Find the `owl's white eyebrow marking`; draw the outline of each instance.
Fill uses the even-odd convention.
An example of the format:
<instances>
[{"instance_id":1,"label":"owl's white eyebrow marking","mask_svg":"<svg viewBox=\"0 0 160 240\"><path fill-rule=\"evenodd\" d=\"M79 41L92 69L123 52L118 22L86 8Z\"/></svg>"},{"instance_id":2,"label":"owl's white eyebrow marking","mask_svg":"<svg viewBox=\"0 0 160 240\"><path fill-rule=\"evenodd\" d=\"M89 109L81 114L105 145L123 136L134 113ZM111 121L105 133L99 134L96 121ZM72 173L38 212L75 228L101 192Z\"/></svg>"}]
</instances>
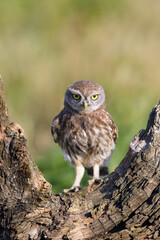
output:
<instances>
[{"instance_id":1,"label":"owl's white eyebrow marking","mask_svg":"<svg viewBox=\"0 0 160 240\"><path fill-rule=\"evenodd\" d=\"M98 92L93 92L88 96L90 97L94 95L98 95L99 97L100 93Z\"/></svg>"},{"instance_id":2,"label":"owl's white eyebrow marking","mask_svg":"<svg viewBox=\"0 0 160 240\"><path fill-rule=\"evenodd\" d=\"M81 95L81 92L78 90L74 90L76 89L69 88L69 91L74 94L78 94Z\"/></svg>"},{"instance_id":3,"label":"owl's white eyebrow marking","mask_svg":"<svg viewBox=\"0 0 160 240\"><path fill-rule=\"evenodd\" d=\"M77 94L81 96L82 95L82 91L80 91L77 89L68 88L69 91L73 94ZM87 96L90 97L94 95L100 95L100 93L96 91L94 91L89 95ZM84 92L84 97L86 95Z\"/></svg>"}]
</instances>

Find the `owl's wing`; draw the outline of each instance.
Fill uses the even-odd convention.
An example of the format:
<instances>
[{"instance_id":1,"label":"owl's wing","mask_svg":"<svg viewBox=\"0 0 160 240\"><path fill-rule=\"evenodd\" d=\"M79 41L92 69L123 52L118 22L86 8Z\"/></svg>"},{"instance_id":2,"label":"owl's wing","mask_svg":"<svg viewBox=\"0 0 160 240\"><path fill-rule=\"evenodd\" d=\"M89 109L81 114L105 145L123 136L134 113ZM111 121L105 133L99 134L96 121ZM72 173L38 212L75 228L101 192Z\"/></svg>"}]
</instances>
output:
<instances>
[{"instance_id":1,"label":"owl's wing","mask_svg":"<svg viewBox=\"0 0 160 240\"><path fill-rule=\"evenodd\" d=\"M53 119L51 127L51 131L54 141L57 142L58 140L58 136L57 132L59 124L59 115L58 115Z\"/></svg>"},{"instance_id":2,"label":"owl's wing","mask_svg":"<svg viewBox=\"0 0 160 240\"><path fill-rule=\"evenodd\" d=\"M112 118L108 112L107 114L109 121L110 128L112 129L112 136L115 143L116 144L117 143L118 133L118 129Z\"/></svg>"}]
</instances>

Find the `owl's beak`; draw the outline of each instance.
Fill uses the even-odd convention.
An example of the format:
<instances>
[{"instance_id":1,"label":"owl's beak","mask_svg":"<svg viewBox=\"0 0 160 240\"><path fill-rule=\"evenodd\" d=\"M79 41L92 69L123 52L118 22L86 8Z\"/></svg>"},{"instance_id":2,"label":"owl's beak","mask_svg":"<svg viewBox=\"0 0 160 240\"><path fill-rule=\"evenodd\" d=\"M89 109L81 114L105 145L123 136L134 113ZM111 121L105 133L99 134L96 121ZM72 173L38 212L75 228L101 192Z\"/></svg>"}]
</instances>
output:
<instances>
[{"instance_id":1,"label":"owl's beak","mask_svg":"<svg viewBox=\"0 0 160 240\"><path fill-rule=\"evenodd\" d=\"M86 111L88 104L85 100L83 103L84 109Z\"/></svg>"}]
</instances>

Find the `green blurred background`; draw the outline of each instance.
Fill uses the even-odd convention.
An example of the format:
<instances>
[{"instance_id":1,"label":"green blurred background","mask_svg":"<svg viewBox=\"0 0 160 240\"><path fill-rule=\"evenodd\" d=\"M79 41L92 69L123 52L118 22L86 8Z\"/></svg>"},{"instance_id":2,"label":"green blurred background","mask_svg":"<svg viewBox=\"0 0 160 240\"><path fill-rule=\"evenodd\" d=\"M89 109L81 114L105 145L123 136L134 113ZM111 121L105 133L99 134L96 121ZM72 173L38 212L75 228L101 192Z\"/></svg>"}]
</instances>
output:
<instances>
[{"instance_id":1,"label":"green blurred background","mask_svg":"<svg viewBox=\"0 0 160 240\"><path fill-rule=\"evenodd\" d=\"M18 1L0 0L0 73L4 81L5 93L11 119L22 126L28 141L29 150L45 177L53 186L53 191L58 192L71 186L75 178L74 170L64 159L58 146L54 144L50 132L50 127L53 117L62 109L65 89L71 83L81 80L89 80L97 82L104 87L107 97L107 109L112 116L119 129L119 137L117 146L109 166L110 171L113 171L125 155L132 137L141 129L146 127L147 119L152 107L159 102L160 83L160 0L137 0L133 1L129 0L42 0L37 1L25 0ZM82 185L86 185L87 175L85 175Z\"/></svg>"}]
</instances>

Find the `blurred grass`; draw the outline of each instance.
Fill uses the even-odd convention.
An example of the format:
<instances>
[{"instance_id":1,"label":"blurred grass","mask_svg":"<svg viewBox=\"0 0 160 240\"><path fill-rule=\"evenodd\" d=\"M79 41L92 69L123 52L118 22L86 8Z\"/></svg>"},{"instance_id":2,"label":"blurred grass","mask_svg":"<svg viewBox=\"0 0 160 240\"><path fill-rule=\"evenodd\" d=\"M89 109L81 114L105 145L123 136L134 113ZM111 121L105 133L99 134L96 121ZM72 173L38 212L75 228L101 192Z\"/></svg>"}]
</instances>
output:
<instances>
[{"instance_id":1,"label":"blurred grass","mask_svg":"<svg viewBox=\"0 0 160 240\"><path fill-rule=\"evenodd\" d=\"M159 101L160 85L160 33L159 29L160 23L160 4L158 0L153 3L149 0L133 1L122 0L118 1L94 0L81 0L41 1L37 2L29 0L14 1L0 0L1 13L0 20L0 73L4 81L6 99L8 104L10 116L12 120L19 123L24 128L30 151L47 180L53 183L53 190L57 192L72 185L74 178L74 170L64 161L60 149L53 142L50 132L50 127L53 117L62 109L64 93L67 86L72 83L79 80L91 80L100 84L104 87L107 97L107 108L119 128L119 136L118 143L110 164L110 171L113 171L118 164L123 158L128 148L129 143L132 138L141 128L145 128L148 116L153 106ZM83 186L89 177L85 176Z\"/></svg>"}]
</instances>

